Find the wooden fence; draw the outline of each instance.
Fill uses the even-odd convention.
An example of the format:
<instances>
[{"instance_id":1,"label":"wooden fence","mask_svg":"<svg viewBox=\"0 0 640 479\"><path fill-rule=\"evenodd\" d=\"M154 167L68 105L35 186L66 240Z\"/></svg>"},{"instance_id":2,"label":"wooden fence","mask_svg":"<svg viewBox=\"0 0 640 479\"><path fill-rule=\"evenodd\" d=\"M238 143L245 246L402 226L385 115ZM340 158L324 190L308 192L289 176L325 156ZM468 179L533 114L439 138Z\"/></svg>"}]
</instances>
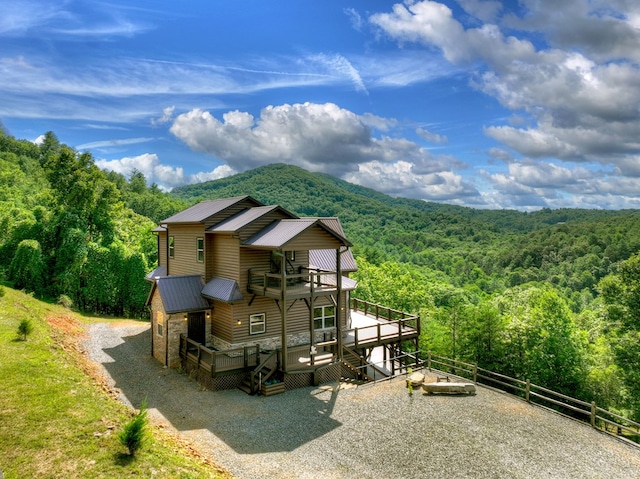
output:
<instances>
[{"instance_id":1,"label":"wooden fence","mask_svg":"<svg viewBox=\"0 0 640 479\"><path fill-rule=\"evenodd\" d=\"M640 424L597 406L594 402L588 402L573 398L544 387L532 383L528 380L521 380L480 368L476 365L444 357L438 356L428 352L425 366L430 370L435 369L471 379L475 383L481 383L510 393L522 398L528 402L550 407L556 411L573 418L579 419L600 430L630 439L637 445L640 440Z\"/></svg>"}]
</instances>

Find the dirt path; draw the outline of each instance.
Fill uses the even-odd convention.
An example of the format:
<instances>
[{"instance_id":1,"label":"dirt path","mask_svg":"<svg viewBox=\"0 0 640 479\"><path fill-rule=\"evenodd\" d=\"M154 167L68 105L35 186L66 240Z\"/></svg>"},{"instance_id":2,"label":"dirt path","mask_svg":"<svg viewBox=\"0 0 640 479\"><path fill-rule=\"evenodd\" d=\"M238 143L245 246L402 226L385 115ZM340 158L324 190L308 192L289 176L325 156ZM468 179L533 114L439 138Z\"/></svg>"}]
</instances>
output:
<instances>
[{"instance_id":1,"label":"dirt path","mask_svg":"<svg viewBox=\"0 0 640 479\"><path fill-rule=\"evenodd\" d=\"M118 325L98 324L90 326L84 344L89 358L103 368L107 384L116 389L122 401L137 408L146 397L151 420L177 432L201 452L239 478L372 478L395 477L410 479L428 477L481 478L611 478L640 479L640 450L596 431L585 425L532 406L509 396L479 387L477 395L466 397L425 396L418 392L410 396L401 381L341 390L336 383L318 388L305 388L270 397L249 396L238 390L215 392L205 390L185 375L163 367L150 356L150 334L148 325L122 323Z\"/></svg>"}]
</instances>

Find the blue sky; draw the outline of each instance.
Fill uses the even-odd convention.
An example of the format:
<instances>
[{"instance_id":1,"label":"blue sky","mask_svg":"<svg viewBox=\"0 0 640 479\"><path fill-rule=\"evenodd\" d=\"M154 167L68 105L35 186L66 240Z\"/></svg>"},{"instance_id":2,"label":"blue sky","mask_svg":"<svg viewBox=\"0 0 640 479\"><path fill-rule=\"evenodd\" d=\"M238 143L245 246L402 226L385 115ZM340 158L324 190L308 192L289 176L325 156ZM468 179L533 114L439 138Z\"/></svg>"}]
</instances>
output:
<instances>
[{"instance_id":1,"label":"blue sky","mask_svg":"<svg viewBox=\"0 0 640 479\"><path fill-rule=\"evenodd\" d=\"M266 164L283 162L326 173L393 195L482 208L512 208L528 211L545 207L640 208L640 2L633 0L529 0L506 2L479 0L390 2L373 0L132 1L86 1L4 0L0 17L0 120L11 135L35 141L50 129L64 143L92 154L100 167L129 175L134 168L164 189L219 178Z\"/></svg>"}]
</instances>

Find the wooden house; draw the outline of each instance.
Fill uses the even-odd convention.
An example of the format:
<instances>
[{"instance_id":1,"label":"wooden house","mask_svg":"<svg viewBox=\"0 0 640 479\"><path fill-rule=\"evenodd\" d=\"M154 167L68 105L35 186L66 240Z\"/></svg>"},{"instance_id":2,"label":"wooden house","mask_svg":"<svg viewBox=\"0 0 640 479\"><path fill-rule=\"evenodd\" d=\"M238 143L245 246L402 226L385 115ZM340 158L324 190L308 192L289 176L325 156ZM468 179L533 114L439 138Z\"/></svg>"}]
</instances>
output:
<instances>
[{"instance_id":1,"label":"wooden house","mask_svg":"<svg viewBox=\"0 0 640 479\"><path fill-rule=\"evenodd\" d=\"M402 314L391 327L391 336L385 337L384 330L388 323L359 331L351 326L353 301L349 296L357 285L348 275L356 269L356 264L338 218L301 218L279 206L266 206L249 195L201 202L164 220L154 231L158 242L158 267L146 277L153 283L147 303L151 310L153 356L166 366L197 370L198 377L212 389L223 389L242 386L251 394L275 379L291 388L340 378L345 365L344 355L360 358L374 347L391 343L397 352L403 341L417 340L419 325L417 318ZM359 302L373 317L389 309ZM366 338L375 336L375 341L369 343Z\"/></svg>"}]
</instances>

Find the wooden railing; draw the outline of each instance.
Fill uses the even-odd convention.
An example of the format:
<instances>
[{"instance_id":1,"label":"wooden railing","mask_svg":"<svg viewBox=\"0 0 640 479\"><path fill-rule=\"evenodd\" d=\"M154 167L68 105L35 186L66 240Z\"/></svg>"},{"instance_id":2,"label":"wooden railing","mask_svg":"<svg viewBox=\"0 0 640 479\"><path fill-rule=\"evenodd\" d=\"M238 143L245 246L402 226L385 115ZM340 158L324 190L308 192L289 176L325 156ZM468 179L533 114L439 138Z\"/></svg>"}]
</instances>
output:
<instances>
[{"instance_id":1,"label":"wooden railing","mask_svg":"<svg viewBox=\"0 0 640 479\"><path fill-rule=\"evenodd\" d=\"M336 284L327 281L328 276L336 276L336 272L332 272L320 270L311 270L304 268L300 268L308 271L294 274L286 274L285 279L286 289L294 291L302 289L310 291L312 289L317 291L328 290L336 290ZM248 287L251 291L260 293L265 296L267 292L276 293L282 290L282 275L279 273L273 273L265 271L259 271L249 268Z\"/></svg>"},{"instance_id":2,"label":"wooden railing","mask_svg":"<svg viewBox=\"0 0 640 479\"><path fill-rule=\"evenodd\" d=\"M218 372L237 370L245 370L253 368L259 364L260 360L260 349L259 345L248 346L224 351L216 351L188 338L183 333L180 337L180 357L186 360L198 368L204 370L213 377L217 371Z\"/></svg>"},{"instance_id":3,"label":"wooden railing","mask_svg":"<svg viewBox=\"0 0 640 479\"><path fill-rule=\"evenodd\" d=\"M355 298L350 298L350 307L353 311L360 312L366 315L387 321L392 322L398 322L407 327L410 327L416 330L419 335L420 333L420 323L419 316L411 314L388 307Z\"/></svg>"},{"instance_id":4,"label":"wooden railing","mask_svg":"<svg viewBox=\"0 0 640 479\"><path fill-rule=\"evenodd\" d=\"M521 380L478 367L477 365L435 355L428 351L426 362L426 366L429 371L433 368L473 380L474 383L479 383L494 387L522 398L528 402L551 407L556 411L568 416L587 422L595 428L633 440L636 445L640 439L640 424L597 406L594 402L587 402L571 397L532 383L528 380Z\"/></svg>"},{"instance_id":5,"label":"wooden railing","mask_svg":"<svg viewBox=\"0 0 640 479\"><path fill-rule=\"evenodd\" d=\"M262 384L267 381L280 369L281 359L281 350L279 349L270 353L255 369L250 372L249 381L250 379L250 393L254 394L259 391Z\"/></svg>"}]
</instances>

